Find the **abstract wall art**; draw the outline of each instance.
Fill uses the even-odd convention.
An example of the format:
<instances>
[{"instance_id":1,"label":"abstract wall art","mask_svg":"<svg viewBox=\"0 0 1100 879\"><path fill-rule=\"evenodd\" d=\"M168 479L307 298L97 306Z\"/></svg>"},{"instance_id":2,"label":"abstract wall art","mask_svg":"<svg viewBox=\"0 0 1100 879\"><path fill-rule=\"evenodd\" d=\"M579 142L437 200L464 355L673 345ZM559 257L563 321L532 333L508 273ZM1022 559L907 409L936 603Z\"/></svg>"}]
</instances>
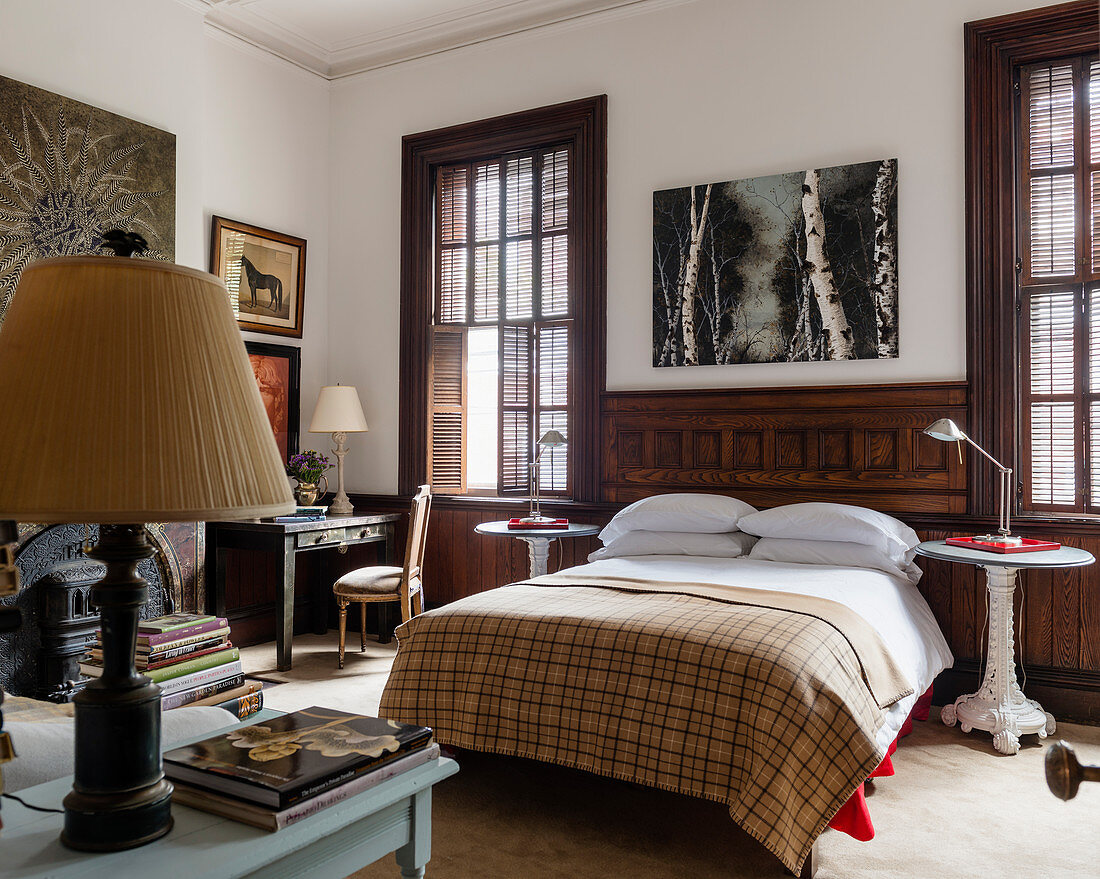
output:
<instances>
[{"instance_id":1,"label":"abstract wall art","mask_svg":"<svg viewBox=\"0 0 1100 879\"><path fill-rule=\"evenodd\" d=\"M150 245L145 257L173 261L175 240L175 135L48 91L0 76L0 323L25 267L34 260L50 257L101 253L102 233L116 227L141 234Z\"/></svg>"},{"instance_id":2,"label":"abstract wall art","mask_svg":"<svg viewBox=\"0 0 1100 879\"><path fill-rule=\"evenodd\" d=\"M653 363L654 367L892 358L898 357L898 315L897 160L892 159L658 191L653 198Z\"/></svg>"}]
</instances>

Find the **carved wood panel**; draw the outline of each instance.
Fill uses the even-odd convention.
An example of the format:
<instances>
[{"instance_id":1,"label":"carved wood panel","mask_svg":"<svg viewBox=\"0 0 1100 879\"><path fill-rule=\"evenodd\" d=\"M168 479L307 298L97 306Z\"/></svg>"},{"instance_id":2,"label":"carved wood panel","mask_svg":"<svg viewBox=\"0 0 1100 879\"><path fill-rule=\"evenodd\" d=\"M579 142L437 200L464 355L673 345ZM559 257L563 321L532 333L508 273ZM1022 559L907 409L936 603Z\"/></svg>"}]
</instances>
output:
<instances>
[{"instance_id":1,"label":"carved wood panel","mask_svg":"<svg viewBox=\"0 0 1100 879\"><path fill-rule=\"evenodd\" d=\"M945 454L945 445L920 434L923 428L941 416L962 419L966 411L966 383L944 383L713 391L608 392L603 395L603 500L621 504L658 492L698 490L733 493L758 506L823 499L862 504L891 512L960 513L966 511L965 463ZM727 455L717 467L714 462L715 437ZM696 450L690 461L683 453L684 448Z\"/></svg>"}]
</instances>

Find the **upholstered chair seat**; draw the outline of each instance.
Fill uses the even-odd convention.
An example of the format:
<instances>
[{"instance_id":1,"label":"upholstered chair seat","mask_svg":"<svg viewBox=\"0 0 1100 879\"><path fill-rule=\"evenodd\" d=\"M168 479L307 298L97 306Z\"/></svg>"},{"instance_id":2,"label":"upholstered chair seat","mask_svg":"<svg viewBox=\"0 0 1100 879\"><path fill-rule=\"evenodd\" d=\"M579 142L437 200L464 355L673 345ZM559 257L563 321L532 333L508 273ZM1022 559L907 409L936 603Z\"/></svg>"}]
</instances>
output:
<instances>
[{"instance_id":1,"label":"upholstered chair seat","mask_svg":"<svg viewBox=\"0 0 1100 879\"><path fill-rule=\"evenodd\" d=\"M345 574L336 581L333 588L336 595L356 596L366 594L395 594L400 590L403 567L375 566L358 569Z\"/></svg>"},{"instance_id":2,"label":"upholstered chair seat","mask_svg":"<svg viewBox=\"0 0 1100 879\"><path fill-rule=\"evenodd\" d=\"M360 568L343 575L332 585L339 611L339 668L344 666L347 609L351 603L358 603L360 607L361 651L366 649L366 603L396 601L400 604L402 622L408 621L411 617L424 612L424 593L421 575L431 498L430 487L424 484L413 499L409 519L404 566L398 567L385 565Z\"/></svg>"}]
</instances>

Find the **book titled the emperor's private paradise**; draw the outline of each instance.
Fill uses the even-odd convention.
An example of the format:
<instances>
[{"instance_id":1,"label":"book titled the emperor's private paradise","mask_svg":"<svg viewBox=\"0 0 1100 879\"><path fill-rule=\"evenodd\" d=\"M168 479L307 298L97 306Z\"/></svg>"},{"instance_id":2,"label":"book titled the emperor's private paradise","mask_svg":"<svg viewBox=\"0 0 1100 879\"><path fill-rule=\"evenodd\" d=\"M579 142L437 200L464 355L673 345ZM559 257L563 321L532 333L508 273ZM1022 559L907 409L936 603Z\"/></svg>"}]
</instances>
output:
<instances>
[{"instance_id":1,"label":"book titled the emperor's private paradise","mask_svg":"<svg viewBox=\"0 0 1100 879\"><path fill-rule=\"evenodd\" d=\"M169 779L277 810L284 809L429 745L433 741L431 729L314 706L257 724L242 726L193 744L174 749L164 754L164 772Z\"/></svg>"}]
</instances>

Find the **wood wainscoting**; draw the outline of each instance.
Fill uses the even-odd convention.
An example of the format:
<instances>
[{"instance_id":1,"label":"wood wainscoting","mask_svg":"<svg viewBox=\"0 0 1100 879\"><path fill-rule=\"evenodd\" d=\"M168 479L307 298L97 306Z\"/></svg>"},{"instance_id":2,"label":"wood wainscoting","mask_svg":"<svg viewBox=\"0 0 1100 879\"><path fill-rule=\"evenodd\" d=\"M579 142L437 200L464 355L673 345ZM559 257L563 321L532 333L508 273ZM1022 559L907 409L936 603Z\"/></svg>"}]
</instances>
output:
<instances>
[{"instance_id":1,"label":"wood wainscoting","mask_svg":"<svg viewBox=\"0 0 1100 879\"><path fill-rule=\"evenodd\" d=\"M919 430L938 417L966 418L966 384L941 383L760 390L628 392L604 393L602 400L602 502L586 504L543 504L548 513L603 525L625 504L641 496L672 491L707 491L735 495L761 507L810 499L859 504L887 511L912 525L923 539L938 539L955 534L982 533L994 526L991 518L966 515L966 471L951 446L922 436ZM1100 564L1086 568L1022 573L1016 624L1023 622L1019 650L1027 675L1027 691L1058 717L1100 722ZM435 607L527 576L527 546L516 538L475 535L475 525L525 513L523 502L437 495L433 502L424 569L427 604ZM919 585L957 658L956 667L937 682L938 700L975 689L984 646L985 594L983 573L974 567L921 559L926 574ZM268 640L273 627L273 592L261 567L250 574L244 561L228 594L250 605L239 622L244 639ZM1100 558L1100 525L1014 521L1014 532L1082 547ZM550 570L580 564L599 543L595 538L566 539L551 551ZM355 508L375 512L407 511L410 500L392 495L352 494ZM305 596L316 573L306 561L299 562L298 587ZM372 563L370 547L349 551L347 566ZM398 549L404 551L404 531L399 526Z\"/></svg>"},{"instance_id":2,"label":"wood wainscoting","mask_svg":"<svg viewBox=\"0 0 1100 879\"><path fill-rule=\"evenodd\" d=\"M963 420L966 412L966 383L949 383L708 391L617 392L604 394L602 484L604 501L626 503L656 492L704 490L732 494L760 507L803 501L826 500L862 505L897 514L928 513L962 514L967 510L965 462L960 462L948 445L921 434L922 429L940 417Z\"/></svg>"}]
</instances>

